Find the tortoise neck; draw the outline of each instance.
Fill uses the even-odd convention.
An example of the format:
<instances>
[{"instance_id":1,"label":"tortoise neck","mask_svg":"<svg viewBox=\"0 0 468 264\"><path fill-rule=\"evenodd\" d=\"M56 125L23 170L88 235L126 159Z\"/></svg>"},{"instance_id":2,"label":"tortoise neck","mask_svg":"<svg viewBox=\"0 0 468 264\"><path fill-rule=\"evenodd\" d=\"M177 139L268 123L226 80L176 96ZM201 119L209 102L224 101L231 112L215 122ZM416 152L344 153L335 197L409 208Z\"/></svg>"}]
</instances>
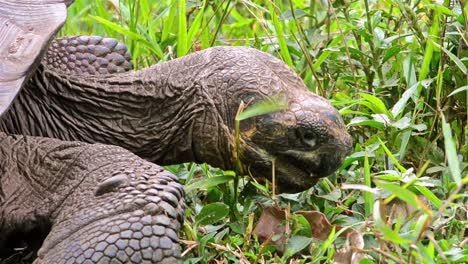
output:
<instances>
[{"instance_id":1,"label":"tortoise neck","mask_svg":"<svg viewBox=\"0 0 468 264\"><path fill-rule=\"evenodd\" d=\"M222 121L227 119L226 113L219 112L219 105L225 105L220 96L213 94L214 90L207 91L199 81L201 65L180 67L178 60L158 65L141 71L110 75L84 76L70 76L50 70L46 65L41 65L7 113L0 119L0 130L11 133L57 138L70 141L83 141L91 143L101 143L121 146L148 160L163 165L192 161L197 162L207 162L214 166L230 169L233 165L231 154L233 144L231 139L232 129Z\"/></svg>"}]
</instances>

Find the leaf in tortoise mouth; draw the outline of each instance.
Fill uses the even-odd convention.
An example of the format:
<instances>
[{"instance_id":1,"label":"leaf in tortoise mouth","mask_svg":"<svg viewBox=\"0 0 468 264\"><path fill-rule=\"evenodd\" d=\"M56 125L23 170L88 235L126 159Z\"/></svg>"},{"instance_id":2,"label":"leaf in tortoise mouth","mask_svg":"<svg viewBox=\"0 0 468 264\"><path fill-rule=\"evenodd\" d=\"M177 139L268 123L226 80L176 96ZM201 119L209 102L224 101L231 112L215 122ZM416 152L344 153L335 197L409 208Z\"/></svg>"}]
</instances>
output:
<instances>
[{"instance_id":1,"label":"leaf in tortoise mouth","mask_svg":"<svg viewBox=\"0 0 468 264\"><path fill-rule=\"evenodd\" d=\"M258 238L261 243L269 244L274 246L279 254L283 254L286 249L286 239L285 234L286 228L285 224L286 216L285 212L279 207L274 206L265 208L262 213L253 232ZM364 242L362 234L351 228L349 228L340 234L340 237L344 237L347 241L346 246L338 249L334 258L334 263L350 264L359 263L359 260L364 257L357 251L364 248ZM312 238L320 240L327 240L333 229L333 227L324 214L318 211L300 211L295 213L303 216L309 222L312 232ZM336 226L336 230L337 232L344 227Z\"/></svg>"}]
</instances>

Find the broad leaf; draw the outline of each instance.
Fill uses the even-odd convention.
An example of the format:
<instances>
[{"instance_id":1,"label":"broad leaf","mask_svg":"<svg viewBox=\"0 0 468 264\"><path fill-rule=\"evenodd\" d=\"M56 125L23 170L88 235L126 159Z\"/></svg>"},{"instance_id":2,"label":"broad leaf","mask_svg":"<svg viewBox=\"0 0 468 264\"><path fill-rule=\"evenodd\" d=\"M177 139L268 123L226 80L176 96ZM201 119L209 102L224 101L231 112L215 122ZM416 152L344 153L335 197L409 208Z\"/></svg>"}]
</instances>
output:
<instances>
[{"instance_id":1,"label":"broad leaf","mask_svg":"<svg viewBox=\"0 0 468 264\"><path fill-rule=\"evenodd\" d=\"M287 108L287 104L285 102L285 98L281 96L278 97L266 99L258 102L249 107L240 113L236 118L237 121L241 121L250 118L262 115L280 111L285 109Z\"/></svg>"},{"instance_id":2,"label":"broad leaf","mask_svg":"<svg viewBox=\"0 0 468 264\"><path fill-rule=\"evenodd\" d=\"M195 216L195 221L199 224L204 225L208 225L213 224L221 220L226 216L227 216L229 212L229 208L226 204L222 203L212 203L203 207L199 214Z\"/></svg>"},{"instance_id":3,"label":"broad leaf","mask_svg":"<svg viewBox=\"0 0 468 264\"><path fill-rule=\"evenodd\" d=\"M219 176L207 178L195 182L191 184L190 184L185 188L186 192L191 192L189 191L200 189L204 189L216 186L220 184L223 184L233 180L235 176L222 175L224 176Z\"/></svg>"},{"instance_id":4,"label":"broad leaf","mask_svg":"<svg viewBox=\"0 0 468 264\"><path fill-rule=\"evenodd\" d=\"M444 138L445 148L449 169L453 179L457 185L458 186L460 186L462 182L461 175L460 166L456 150L455 144L453 140L451 129L450 125L446 122L445 118L442 114L442 127Z\"/></svg>"}]
</instances>

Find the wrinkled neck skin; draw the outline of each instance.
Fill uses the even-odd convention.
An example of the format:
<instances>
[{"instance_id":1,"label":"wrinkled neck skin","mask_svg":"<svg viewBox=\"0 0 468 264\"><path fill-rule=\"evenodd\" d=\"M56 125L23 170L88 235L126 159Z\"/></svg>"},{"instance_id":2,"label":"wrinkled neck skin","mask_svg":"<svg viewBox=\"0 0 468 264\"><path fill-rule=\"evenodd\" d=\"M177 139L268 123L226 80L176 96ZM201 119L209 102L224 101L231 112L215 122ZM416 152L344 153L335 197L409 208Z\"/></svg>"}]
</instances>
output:
<instances>
[{"instance_id":1,"label":"wrinkled neck skin","mask_svg":"<svg viewBox=\"0 0 468 264\"><path fill-rule=\"evenodd\" d=\"M109 75L87 76L75 76L59 73L42 64L6 114L1 117L0 130L10 133L57 138L70 141L97 142L121 146L150 161L165 165L191 161L208 163L226 169L232 169L235 163L232 155L234 148L234 119L240 100L248 100L250 92L261 95L263 90L275 90L275 84L271 72L265 71L266 55L252 49L223 47L211 49L139 71ZM273 63L281 63L278 59Z\"/></svg>"}]
</instances>

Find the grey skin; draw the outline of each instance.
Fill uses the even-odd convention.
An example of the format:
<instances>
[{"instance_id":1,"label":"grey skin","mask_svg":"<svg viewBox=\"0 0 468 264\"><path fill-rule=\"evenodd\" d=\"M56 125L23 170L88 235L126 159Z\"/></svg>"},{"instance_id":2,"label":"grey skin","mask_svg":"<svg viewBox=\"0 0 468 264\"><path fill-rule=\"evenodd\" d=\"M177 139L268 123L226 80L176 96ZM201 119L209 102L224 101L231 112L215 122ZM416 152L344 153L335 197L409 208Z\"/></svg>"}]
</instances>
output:
<instances>
[{"instance_id":1,"label":"grey skin","mask_svg":"<svg viewBox=\"0 0 468 264\"><path fill-rule=\"evenodd\" d=\"M108 263L172 263L180 261L180 246L176 233L182 224L184 209L184 192L174 176L153 163L164 165L190 161L207 163L225 169L234 169L237 155L245 168L256 177L269 178L272 158L276 158L276 173L280 190L287 192L303 190L314 184L317 178L329 175L337 169L351 148L351 139L339 114L326 100L308 91L300 78L280 60L257 50L239 47L216 47L138 71L131 71L130 57L124 45L112 39L96 37L69 37L53 41L48 47L47 42L60 27L65 17L65 4L58 0L43 1L36 5L26 0L19 0L16 6L0 0L0 34L0 56L4 59L0 67L0 112L5 111L0 119L0 231L7 239L19 231L27 231L36 227L51 229L38 254L37 263ZM249 119L241 123L241 152L236 154L234 120L241 102L250 105L270 97L281 97L288 106L285 110ZM49 19L39 27L13 14L19 10L31 13L32 19ZM25 45L25 40L31 39L36 45ZM13 99L23 85L21 92Z\"/></svg>"}]
</instances>

